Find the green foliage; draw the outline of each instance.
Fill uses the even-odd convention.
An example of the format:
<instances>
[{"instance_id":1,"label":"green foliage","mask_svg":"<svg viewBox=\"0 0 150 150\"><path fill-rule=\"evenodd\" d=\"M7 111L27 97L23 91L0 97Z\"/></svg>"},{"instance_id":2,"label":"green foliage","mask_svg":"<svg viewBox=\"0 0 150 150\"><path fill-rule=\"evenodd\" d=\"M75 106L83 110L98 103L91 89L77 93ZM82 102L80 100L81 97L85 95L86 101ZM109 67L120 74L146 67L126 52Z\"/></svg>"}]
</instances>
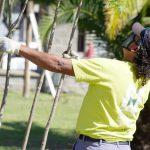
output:
<instances>
[{"instance_id":1,"label":"green foliage","mask_svg":"<svg viewBox=\"0 0 150 150\"><path fill-rule=\"evenodd\" d=\"M45 5L49 5L57 2L57 0L34 0L35 3L44 4Z\"/></svg>"},{"instance_id":2,"label":"green foliage","mask_svg":"<svg viewBox=\"0 0 150 150\"><path fill-rule=\"evenodd\" d=\"M80 29L88 31L92 31L95 30L97 34L101 37L103 37L104 29L105 28L104 25L104 20L103 9L103 5L102 1L88 0L90 1L85 0L87 1L83 1L83 5L81 10L81 14L79 20L78 25Z\"/></svg>"},{"instance_id":3,"label":"green foliage","mask_svg":"<svg viewBox=\"0 0 150 150\"><path fill-rule=\"evenodd\" d=\"M98 0L97 1L93 0L84 0L81 8L80 13L78 24L78 28L82 30L91 31L95 30L97 32L95 33L101 34L104 29L104 22L103 9L103 5L102 1ZM75 11L77 8L79 4L79 0L70 0L70 3L69 1L66 3L64 2L62 7L64 11L70 13L70 18L70 20L73 20L73 18L71 18L72 17L75 15ZM70 11L72 8L72 16L68 9L67 9L70 5ZM63 15L61 16L64 18L67 16ZM67 20L68 22L69 20L69 19Z\"/></svg>"},{"instance_id":4,"label":"green foliage","mask_svg":"<svg viewBox=\"0 0 150 150\"><path fill-rule=\"evenodd\" d=\"M131 31L131 28L132 24L135 20L137 21L141 21L141 14L137 13L141 10L141 8L145 3L147 1L147 5L146 3L145 8L142 12L146 14L149 12L147 7L149 7L150 3L149 1L146 0L142 1L137 0L133 2L134 1L129 1L119 0L120 1L112 0L104 0L106 1L98 0L84 0L81 8L80 13L78 24L78 27L80 31L87 31L91 32L94 30L96 33L98 37L107 42L107 50L114 53L116 58L121 59L122 59L122 48L121 46L122 42L127 36ZM39 29L41 37L43 44L46 40L49 32L50 31L55 9L55 6L58 0L45 1L39 0L35 0L35 2L38 2L47 6L49 5L48 9L45 10L45 6L42 16L40 20ZM75 15L77 9L79 4L80 0L63 0L60 7L57 22L57 24L60 24L68 22L73 22ZM105 33L105 32L107 29L107 37ZM135 17L138 16L140 17Z\"/></svg>"},{"instance_id":5,"label":"green foliage","mask_svg":"<svg viewBox=\"0 0 150 150\"><path fill-rule=\"evenodd\" d=\"M44 10L39 22L39 29L41 40L43 44L46 42L48 36L51 29L52 24L55 12L56 6L57 5L51 5L47 7L46 6L46 11ZM61 23L71 22L73 20L76 8L74 8L71 6L64 5L63 2L60 7L57 21L57 24L63 24Z\"/></svg>"},{"instance_id":6,"label":"green foliage","mask_svg":"<svg viewBox=\"0 0 150 150\"><path fill-rule=\"evenodd\" d=\"M104 32L105 28L104 23L103 8L103 4L101 0L96 0L98 1L92 0L84 0L80 11L80 14L78 22L78 26L79 30L91 31L95 30L98 36L105 38L104 37ZM69 0L64 0L61 5L59 11L57 22L57 24L59 24L69 22L73 22L74 18L76 14L76 10L77 10L79 4L79 0L73 0L67 1ZM44 42L50 29L49 24L51 27L51 23L53 19L53 16L55 9L54 5L50 5L49 10L52 10L49 12L54 12L52 13L48 13L46 12L42 17L40 21L40 26L39 24L40 30L41 38L44 44ZM50 20L48 16L50 16L51 19Z\"/></svg>"},{"instance_id":7,"label":"green foliage","mask_svg":"<svg viewBox=\"0 0 150 150\"><path fill-rule=\"evenodd\" d=\"M58 22L59 24L71 22L73 21L77 7L76 7L69 3L71 2L67 1L68 2L64 3L64 0L62 4L61 4L58 16Z\"/></svg>"},{"instance_id":8,"label":"green foliage","mask_svg":"<svg viewBox=\"0 0 150 150\"><path fill-rule=\"evenodd\" d=\"M115 54L116 58L120 60L123 58L122 48L121 45L122 43L132 31L131 28L132 30L132 24L137 21L138 22L140 22L147 25L150 25L150 24L146 24L149 22L145 22L143 19L143 17L148 16L150 16L149 12L150 6L150 1L147 1L147 2L141 11L141 12L136 15L137 16L132 19L133 20L128 21L128 22L120 32L118 32L118 34L115 39L111 40L108 39L107 49Z\"/></svg>"},{"instance_id":9,"label":"green foliage","mask_svg":"<svg viewBox=\"0 0 150 150\"><path fill-rule=\"evenodd\" d=\"M46 39L48 36L51 29L52 24L52 20L49 15L43 15L40 20L39 25L39 31L41 40L43 44L45 44L43 43L47 40Z\"/></svg>"},{"instance_id":10,"label":"green foliage","mask_svg":"<svg viewBox=\"0 0 150 150\"><path fill-rule=\"evenodd\" d=\"M142 16L147 17L145 16L150 16L150 1L148 1L144 7L142 12Z\"/></svg>"},{"instance_id":11,"label":"green foliage","mask_svg":"<svg viewBox=\"0 0 150 150\"><path fill-rule=\"evenodd\" d=\"M110 40L111 39L115 39L119 32L131 21L136 17L148 0L127 0L129 1L120 0L116 1L112 0L105 0L104 13L105 11L105 20L106 32Z\"/></svg>"}]
</instances>

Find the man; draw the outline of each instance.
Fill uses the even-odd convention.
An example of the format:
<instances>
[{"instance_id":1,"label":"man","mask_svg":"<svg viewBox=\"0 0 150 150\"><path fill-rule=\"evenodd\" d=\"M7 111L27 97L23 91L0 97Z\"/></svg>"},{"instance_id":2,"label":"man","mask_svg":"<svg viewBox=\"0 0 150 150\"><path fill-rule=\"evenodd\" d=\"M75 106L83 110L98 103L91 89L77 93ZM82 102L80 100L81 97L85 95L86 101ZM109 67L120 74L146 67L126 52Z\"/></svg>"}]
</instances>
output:
<instances>
[{"instance_id":1,"label":"man","mask_svg":"<svg viewBox=\"0 0 150 150\"><path fill-rule=\"evenodd\" d=\"M138 23L133 24L133 30L136 34L131 35L123 44L124 57L124 61L113 60L104 58L84 59L79 60L62 58L58 56L51 55L33 50L19 43L4 37L0 39L0 51L19 55L26 58L36 64L40 67L51 71L66 74L75 77L78 82L89 82L89 88L82 105L79 115L76 127L76 130L79 136L74 146L74 150L130 150L130 142L133 138L133 135L136 129L136 121L138 117L140 112L143 108L145 103L148 98L150 88L150 84L149 80L150 76L150 62L149 33L149 29L145 29Z\"/></svg>"}]
</instances>

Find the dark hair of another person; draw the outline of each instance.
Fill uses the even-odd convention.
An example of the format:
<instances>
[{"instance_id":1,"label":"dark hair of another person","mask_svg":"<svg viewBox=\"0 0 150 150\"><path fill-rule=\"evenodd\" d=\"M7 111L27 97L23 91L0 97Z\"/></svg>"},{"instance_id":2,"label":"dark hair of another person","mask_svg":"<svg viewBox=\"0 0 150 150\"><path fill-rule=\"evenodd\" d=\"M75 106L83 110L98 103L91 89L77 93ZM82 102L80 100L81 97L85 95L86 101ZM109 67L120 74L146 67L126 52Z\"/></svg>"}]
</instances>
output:
<instances>
[{"instance_id":1,"label":"dark hair of another person","mask_svg":"<svg viewBox=\"0 0 150 150\"><path fill-rule=\"evenodd\" d=\"M142 79L142 85L145 85L150 78L150 47L149 38L147 37L145 37L145 33L144 30L141 36L141 43L142 43L140 48L138 52L137 53L136 57L134 58L134 62L136 69L137 73L137 77L138 79ZM150 31L149 29L148 33Z\"/></svg>"}]
</instances>

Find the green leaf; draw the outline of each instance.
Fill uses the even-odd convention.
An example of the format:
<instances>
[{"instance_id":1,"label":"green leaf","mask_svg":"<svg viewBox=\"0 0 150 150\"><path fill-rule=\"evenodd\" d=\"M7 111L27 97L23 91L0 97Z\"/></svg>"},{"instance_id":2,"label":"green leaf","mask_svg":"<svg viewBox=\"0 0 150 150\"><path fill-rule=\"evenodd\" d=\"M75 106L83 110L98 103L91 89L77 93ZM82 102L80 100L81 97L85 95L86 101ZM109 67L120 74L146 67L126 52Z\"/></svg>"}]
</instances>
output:
<instances>
[{"instance_id":1,"label":"green leaf","mask_svg":"<svg viewBox=\"0 0 150 150\"><path fill-rule=\"evenodd\" d=\"M43 15L41 19L40 18L39 26L39 30L40 36L42 43L43 45L48 35L51 28L52 22L51 18L49 17L51 16Z\"/></svg>"},{"instance_id":2,"label":"green leaf","mask_svg":"<svg viewBox=\"0 0 150 150\"><path fill-rule=\"evenodd\" d=\"M114 0L105 0L105 5L104 9L106 22L105 20L106 30L106 32L108 36L110 39L114 39L119 32L120 31L122 30L125 25L134 18L136 17L148 0L125 0L127 1L121 0L116 1Z\"/></svg>"}]
</instances>

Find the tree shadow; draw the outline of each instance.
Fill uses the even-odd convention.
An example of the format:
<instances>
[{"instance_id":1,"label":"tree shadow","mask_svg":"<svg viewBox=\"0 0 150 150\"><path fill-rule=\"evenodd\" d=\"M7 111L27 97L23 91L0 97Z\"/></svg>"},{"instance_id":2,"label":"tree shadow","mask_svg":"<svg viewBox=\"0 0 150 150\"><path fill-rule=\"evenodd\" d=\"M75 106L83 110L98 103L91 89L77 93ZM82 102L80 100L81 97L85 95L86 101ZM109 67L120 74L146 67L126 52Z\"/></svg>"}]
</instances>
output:
<instances>
[{"instance_id":1,"label":"tree shadow","mask_svg":"<svg viewBox=\"0 0 150 150\"><path fill-rule=\"evenodd\" d=\"M3 124L0 130L0 146L5 147L16 147L17 150L21 149L25 133L26 127L26 122L15 122L11 123L3 123ZM47 150L71 150L72 148L73 143L74 143L76 138L75 131L73 130L64 129L60 129L52 128L49 133L46 148L47 146ZM40 149L42 140L44 133L44 128L34 123L33 123L30 135L29 140L27 147L27 150L36 150Z\"/></svg>"}]
</instances>

